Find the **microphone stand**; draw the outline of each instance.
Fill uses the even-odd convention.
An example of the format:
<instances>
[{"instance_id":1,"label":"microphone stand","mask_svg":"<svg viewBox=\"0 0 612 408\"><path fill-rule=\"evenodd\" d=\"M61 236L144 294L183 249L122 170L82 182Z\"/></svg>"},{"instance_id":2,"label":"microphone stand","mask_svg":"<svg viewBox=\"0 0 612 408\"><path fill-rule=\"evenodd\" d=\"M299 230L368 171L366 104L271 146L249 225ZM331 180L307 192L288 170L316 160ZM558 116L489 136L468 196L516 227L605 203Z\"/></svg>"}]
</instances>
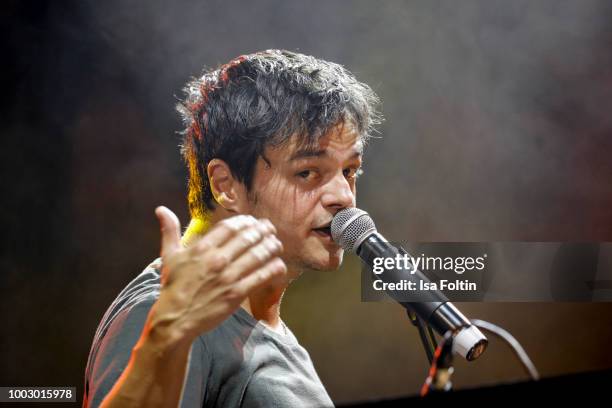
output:
<instances>
[{"instance_id":1,"label":"microphone stand","mask_svg":"<svg viewBox=\"0 0 612 408\"><path fill-rule=\"evenodd\" d=\"M433 331L429 325L420 318L410 309L406 309L408 317L411 322L418 330L420 338L428 360L430 365L432 364L435 350L437 347L437 342L434 335Z\"/></svg>"},{"instance_id":2,"label":"microphone stand","mask_svg":"<svg viewBox=\"0 0 612 408\"><path fill-rule=\"evenodd\" d=\"M421 319L411 310L407 309L407 314L410 321L418 330L421 341L430 365L429 375L421 391L421 397L431 393L447 392L452 390L452 383L450 380L454 370L452 366L453 359L452 352L453 339L450 331L446 333L439 347L433 332L433 330L426 322Z\"/></svg>"},{"instance_id":3,"label":"microphone stand","mask_svg":"<svg viewBox=\"0 0 612 408\"><path fill-rule=\"evenodd\" d=\"M418 328L421 340L430 364L430 369L426 380L421 389L420 395L423 397L430 394L447 392L452 391L452 386L451 377L455 370L452 365L453 359L453 332L447 331L438 346L431 327L412 312L408 310L408 316L411 322ZM497 336L508 344L517 357L532 380L538 381L540 376L535 366L521 345L509 332L498 326L482 320L472 319L471 323L476 326Z\"/></svg>"},{"instance_id":4,"label":"microphone stand","mask_svg":"<svg viewBox=\"0 0 612 408\"><path fill-rule=\"evenodd\" d=\"M420 395L423 397L429 394L448 392L452 390L452 386L451 377L454 372L454 369L452 365L453 359L453 337L452 332L448 331L443 338L441 343L436 349L433 361L430 368L429 374L421 390Z\"/></svg>"}]
</instances>

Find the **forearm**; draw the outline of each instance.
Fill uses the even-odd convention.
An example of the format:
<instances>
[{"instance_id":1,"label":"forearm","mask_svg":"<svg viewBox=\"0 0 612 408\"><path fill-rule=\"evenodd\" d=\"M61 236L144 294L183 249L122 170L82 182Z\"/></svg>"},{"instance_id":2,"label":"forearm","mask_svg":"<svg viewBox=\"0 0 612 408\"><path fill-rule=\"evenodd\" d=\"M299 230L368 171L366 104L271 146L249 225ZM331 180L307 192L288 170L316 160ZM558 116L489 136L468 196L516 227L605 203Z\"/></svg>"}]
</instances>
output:
<instances>
[{"instance_id":1,"label":"forearm","mask_svg":"<svg viewBox=\"0 0 612 408\"><path fill-rule=\"evenodd\" d=\"M190 350L192 341L178 333L170 327L160 327L153 323L152 313L147 320L141 337L133 349L129 362L126 368L100 406L104 408L125 407L178 407L186 374Z\"/></svg>"}]
</instances>

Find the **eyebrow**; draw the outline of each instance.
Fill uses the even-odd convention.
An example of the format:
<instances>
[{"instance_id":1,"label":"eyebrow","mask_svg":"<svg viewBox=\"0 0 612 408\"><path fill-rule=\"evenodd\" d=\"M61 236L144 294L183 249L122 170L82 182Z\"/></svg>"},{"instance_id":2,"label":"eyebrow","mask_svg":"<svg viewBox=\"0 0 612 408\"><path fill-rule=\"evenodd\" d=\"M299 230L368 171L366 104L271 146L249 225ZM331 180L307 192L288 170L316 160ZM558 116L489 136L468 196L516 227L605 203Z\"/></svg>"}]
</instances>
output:
<instances>
[{"instance_id":1,"label":"eyebrow","mask_svg":"<svg viewBox=\"0 0 612 408\"><path fill-rule=\"evenodd\" d=\"M310 158L315 157L313 158L325 157L329 155L325 149L316 150L310 149L302 149L304 150L299 150L292 154L288 161L293 161L305 158ZM363 145L359 144L357 148L354 151L350 158L351 159L358 157L363 155Z\"/></svg>"}]
</instances>

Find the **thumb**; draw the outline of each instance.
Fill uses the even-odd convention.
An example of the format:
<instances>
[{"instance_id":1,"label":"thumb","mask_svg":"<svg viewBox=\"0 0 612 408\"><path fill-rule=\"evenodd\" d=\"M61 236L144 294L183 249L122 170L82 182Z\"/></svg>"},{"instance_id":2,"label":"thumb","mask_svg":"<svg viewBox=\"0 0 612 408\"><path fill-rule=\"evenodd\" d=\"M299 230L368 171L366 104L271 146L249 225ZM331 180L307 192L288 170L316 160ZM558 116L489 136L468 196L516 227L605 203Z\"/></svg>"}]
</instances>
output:
<instances>
[{"instance_id":1,"label":"thumb","mask_svg":"<svg viewBox=\"0 0 612 408\"><path fill-rule=\"evenodd\" d=\"M160 206L155 209L155 213L160 223L161 239L161 256L163 257L179 248L180 248L180 223L178 218L171 210L164 206Z\"/></svg>"}]
</instances>

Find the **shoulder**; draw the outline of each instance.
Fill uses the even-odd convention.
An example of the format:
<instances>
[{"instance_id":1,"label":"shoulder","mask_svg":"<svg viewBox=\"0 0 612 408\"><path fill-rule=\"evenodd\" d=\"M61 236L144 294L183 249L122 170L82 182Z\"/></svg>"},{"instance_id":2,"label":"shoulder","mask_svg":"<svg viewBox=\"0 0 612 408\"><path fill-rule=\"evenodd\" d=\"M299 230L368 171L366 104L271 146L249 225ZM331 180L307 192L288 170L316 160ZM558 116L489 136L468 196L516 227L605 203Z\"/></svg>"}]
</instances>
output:
<instances>
[{"instance_id":1,"label":"shoulder","mask_svg":"<svg viewBox=\"0 0 612 408\"><path fill-rule=\"evenodd\" d=\"M123 289L111 304L105 313L98 328L94 341L99 340L104 336L109 326L121 315L132 311L136 313L141 312L148 306L149 309L159 296L160 286L160 276L161 260L158 258L150 264Z\"/></svg>"},{"instance_id":2,"label":"shoulder","mask_svg":"<svg viewBox=\"0 0 612 408\"><path fill-rule=\"evenodd\" d=\"M159 274L159 259L148 266L124 288L107 309L96 331L92 344L87 364L85 378L85 398L95 406L111 388L116 380L127 365L133 348L140 336L150 310L159 296L160 283Z\"/></svg>"},{"instance_id":3,"label":"shoulder","mask_svg":"<svg viewBox=\"0 0 612 408\"><path fill-rule=\"evenodd\" d=\"M93 363L96 359L101 348L107 348L113 345L117 347L133 347L142 329L151 308L159 296L161 260L157 259L149 265L122 290L105 312L99 324L95 334L90 352L87 370L87 375L91 373ZM127 344L133 342L134 344Z\"/></svg>"}]
</instances>

